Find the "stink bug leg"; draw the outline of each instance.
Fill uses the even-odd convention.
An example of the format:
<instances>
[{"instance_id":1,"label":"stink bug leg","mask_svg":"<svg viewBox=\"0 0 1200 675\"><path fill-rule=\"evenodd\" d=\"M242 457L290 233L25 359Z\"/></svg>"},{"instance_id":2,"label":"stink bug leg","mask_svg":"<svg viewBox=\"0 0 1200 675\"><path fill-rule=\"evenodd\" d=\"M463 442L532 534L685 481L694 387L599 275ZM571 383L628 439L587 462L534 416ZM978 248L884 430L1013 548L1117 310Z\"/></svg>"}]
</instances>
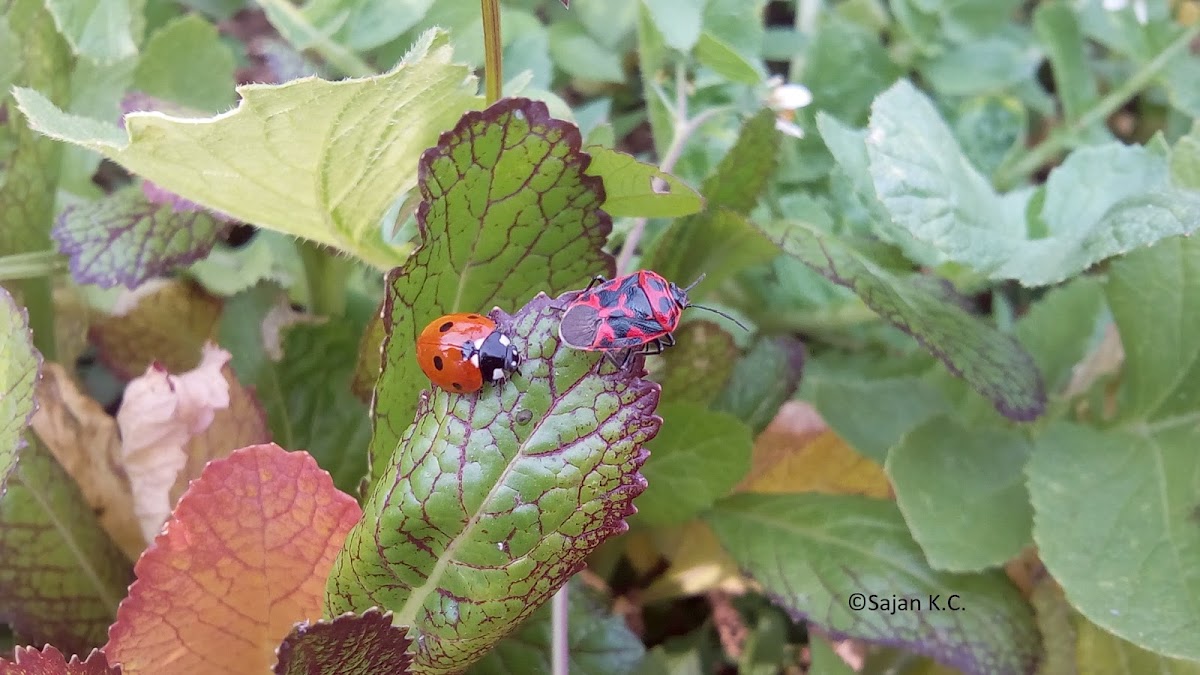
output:
<instances>
[{"instance_id":1,"label":"stink bug leg","mask_svg":"<svg viewBox=\"0 0 1200 675\"><path fill-rule=\"evenodd\" d=\"M602 275L597 275L592 278L592 280L586 288L585 288L583 292L589 291L596 286L607 282L609 280Z\"/></svg>"}]
</instances>

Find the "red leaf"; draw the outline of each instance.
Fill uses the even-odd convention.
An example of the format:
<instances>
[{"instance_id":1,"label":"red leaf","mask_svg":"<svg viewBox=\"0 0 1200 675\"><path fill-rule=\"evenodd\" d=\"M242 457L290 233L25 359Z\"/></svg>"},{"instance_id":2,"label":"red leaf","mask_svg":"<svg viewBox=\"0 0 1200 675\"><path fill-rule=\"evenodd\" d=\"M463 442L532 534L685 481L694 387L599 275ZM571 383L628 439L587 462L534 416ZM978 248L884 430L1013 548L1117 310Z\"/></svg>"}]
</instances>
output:
<instances>
[{"instance_id":1,"label":"red leaf","mask_svg":"<svg viewBox=\"0 0 1200 675\"><path fill-rule=\"evenodd\" d=\"M360 615L347 613L331 621L325 620L296 626L279 648L279 659L273 672L277 675L402 675L408 673L412 657L407 651L411 641L406 635L407 629L392 626L392 614L373 607Z\"/></svg>"},{"instance_id":2,"label":"red leaf","mask_svg":"<svg viewBox=\"0 0 1200 675\"><path fill-rule=\"evenodd\" d=\"M69 662L57 648L47 645L40 651L33 647L16 647L15 652L15 663L0 658L0 675L122 675L120 667L109 665L104 653L94 649L85 661L80 661L78 656L72 656Z\"/></svg>"},{"instance_id":3,"label":"red leaf","mask_svg":"<svg viewBox=\"0 0 1200 675\"><path fill-rule=\"evenodd\" d=\"M274 650L298 621L320 619L325 580L346 534L362 513L353 498L335 489L329 475L305 452L287 452L273 444L246 447L210 464L183 496L164 529L134 568L138 578L120 608L103 651L129 675L156 673L211 675L267 672L275 662Z\"/></svg>"}]
</instances>

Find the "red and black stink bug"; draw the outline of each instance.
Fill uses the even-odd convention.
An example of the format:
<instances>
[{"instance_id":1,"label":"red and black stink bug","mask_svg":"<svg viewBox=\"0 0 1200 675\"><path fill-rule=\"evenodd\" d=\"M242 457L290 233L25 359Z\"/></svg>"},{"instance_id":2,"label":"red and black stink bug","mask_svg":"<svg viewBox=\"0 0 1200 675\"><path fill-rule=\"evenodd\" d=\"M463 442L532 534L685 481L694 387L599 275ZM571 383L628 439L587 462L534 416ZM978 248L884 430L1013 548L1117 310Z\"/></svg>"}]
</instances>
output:
<instances>
[{"instance_id":1,"label":"red and black stink bug","mask_svg":"<svg viewBox=\"0 0 1200 675\"><path fill-rule=\"evenodd\" d=\"M610 280L600 276L595 277L590 285L568 303L559 326L559 337L563 343L580 350L604 352L606 357L621 368L625 368L636 354L654 355L675 344L673 333L678 327L683 310L689 306L704 309L725 316L745 329L741 323L717 310L689 303L687 293L703 279L703 275L686 288L681 288L653 271L644 270ZM627 352L619 363L614 354L621 351Z\"/></svg>"}]
</instances>

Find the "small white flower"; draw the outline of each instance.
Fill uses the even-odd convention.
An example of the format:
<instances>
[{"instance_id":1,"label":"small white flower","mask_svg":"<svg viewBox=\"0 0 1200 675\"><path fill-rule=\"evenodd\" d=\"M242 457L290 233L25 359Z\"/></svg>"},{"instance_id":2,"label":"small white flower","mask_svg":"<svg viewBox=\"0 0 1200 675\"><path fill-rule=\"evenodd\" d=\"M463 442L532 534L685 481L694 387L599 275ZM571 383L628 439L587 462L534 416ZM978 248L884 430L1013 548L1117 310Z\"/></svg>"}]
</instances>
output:
<instances>
[{"instance_id":1,"label":"small white flower","mask_svg":"<svg viewBox=\"0 0 1200 675\"><path fill-rule=\"evenodd\" d=\"M776 112L776 128L781 132L797 138L804 138L804 131L794 123L795 115L794 111L807 106L813 102L813 95L807 87L797 83L784 83L781 77L775 76L766 82L770 88L765 100L766 105Z\"/></svg>"},{"instance_id":2,"label":"small white flower","mask_svg":"<svg viewBox=\"0 0 1200 675\"><path fill-rule=\"evenodd\" d=\"M1106 10L1112 12L1119 12L1132 5L1135 18L1140 24L1145 25L1148 23L1148 9L1147 0L1103 0L1102 7Z\"/></svg>"}]
</instances>

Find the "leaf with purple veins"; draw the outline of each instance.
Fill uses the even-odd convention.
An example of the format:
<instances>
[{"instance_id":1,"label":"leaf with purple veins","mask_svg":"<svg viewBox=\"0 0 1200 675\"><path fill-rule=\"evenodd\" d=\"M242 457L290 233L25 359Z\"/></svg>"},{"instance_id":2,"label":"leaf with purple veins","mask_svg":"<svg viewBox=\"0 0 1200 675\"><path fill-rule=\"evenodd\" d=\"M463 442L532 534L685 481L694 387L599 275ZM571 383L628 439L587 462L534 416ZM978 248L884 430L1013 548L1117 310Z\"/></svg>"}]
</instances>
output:
<instances>
[{"instance_id":1,"label":"leaf with purple veins","mask_svg":"<svg viewBox=\"0 0 1200 675\"><path fill-rule=\"evenodd\" d=\"M857 496L804 493L800 494L739 494L717 503L706 519L727 551L796 621L807 620L837 637L855 637L874 644L900 647L927 656L970 675L1031 675L1040 655L1039 638L1031 608L1001 570L966 575L931 570L894 502Z\"/></svg>"},{"instance_id":2,"label":"leaf with purple veins","mask_svg":"<svg viewBox=\"0 0 1200 675\"><path fill-rule=\"evenodd\" d=\"M949 300L944 288L933 289L932 282L914 283L896 276L843 242L811 225L800 221L780 221L758 226L784 251L833 281L854 291L866 305L888 321L911 335L951 371L988 399L999 413L1015 421L1030 421L1042 415L1047 404L1047 395L1041 374L1032 358L1017 340L964 311L958 303Z\"/></svg>"},{"instance_id":3,"label":"leaf with purple veins","mask_svg":"<svg viewBox=\"0 0 1200 675\"><path fill-rule=\"evenodd\" d=\"M68 256L72 275L77 282L109 288L119 285L132 289L151 278L165 276L176 268L204 257L214 247L223 225L204 211L176 211L174 204L157 205L147 198L141 187L131 186L101 199L69 208L63 212L51 233L62 252Z\"/></svg>"},{"instance_id":4,"label":"leaf with purple veins","mask_svg":"<svg viewBox=\"0 0 1200 675\"><path fill-rule=\"evenodd\" d=\"M278 660L272 672L276 675L372 675L386 673L390 675L403 675L410 672L411 655L407 653L411 642L404 629L393 625L390 614L376 609L370 609L361 614L348 613L331 620L323 620L313 623L304 622L296 626L278 648Z\"/></svg>"},{"instance_id":5,"label":"leaf with purple veins","mask_svg":"<svg viewBox=\"0 0 1200 675\"><path fill-rule=\"evenodd\" d=\"M18 452L24 445L22 435L37 408L34 393L42 360L32 341L32 334L27 323L27 311L16 304L9 292L0 286L0 495L3 495L6 478L17 463Z\"/></svg>"},{"instance_id":6,"label":"leaf with purple veins","mask_svg":"<svg viewBox=\"0 0 1200 675\"><path fill-rule=\"evenodd\" d=\"M389 328L382 349L383 371L376 386L373 413L375 428L370 452L372 478L376 477L405 430L412 422L419 390L429 386L414 356L416 336L430 321L450 312L484 312L496 305L508 309L520 306L540 292L555 295L585 286L594 274L613 274L615 261L602 248L611 229L611 219L601 208L605 195L601 178L585 175L591 158L581 151L581 136L576 126L551 117L544 103L523 99L504 99L484 111L468 113L420 158L419 185L423 201L417 213L423 244L403 266L392 270L387 277L381 323ZM360 357L378 370L381 350L369 339L380 334L378 323L371 324ZM355 381L362 385L362 367Z\"/></svg>"},{"instance_id":7,"label":"leaf with purple veins","mask_svg":"<svg viewBox=\"0 0 1200 675\"><path fill-rule=\"evenodd\" d=\"M654 414L660 387L635 376L644 368L639 356L629 370L617 371L598 357L561 346L557 336L558 323L570 293L553 300L541 294L511 318L497 309L490 315L527 356L519 375L498 387L488 385L478 393L457 396L439 389L421 395L416 417L366 501L363 518L350 533L331 574L326 597L326 616L380 606L394 612L393 624L413 627L417 644L413 670L423 673L456 673L476 661L527 618L584 565L585 558L609 537L625 531L634 500L647 486L639 471L648 454L643 445L656 434L662 420Z\"/></svg>"}]
</instances>

